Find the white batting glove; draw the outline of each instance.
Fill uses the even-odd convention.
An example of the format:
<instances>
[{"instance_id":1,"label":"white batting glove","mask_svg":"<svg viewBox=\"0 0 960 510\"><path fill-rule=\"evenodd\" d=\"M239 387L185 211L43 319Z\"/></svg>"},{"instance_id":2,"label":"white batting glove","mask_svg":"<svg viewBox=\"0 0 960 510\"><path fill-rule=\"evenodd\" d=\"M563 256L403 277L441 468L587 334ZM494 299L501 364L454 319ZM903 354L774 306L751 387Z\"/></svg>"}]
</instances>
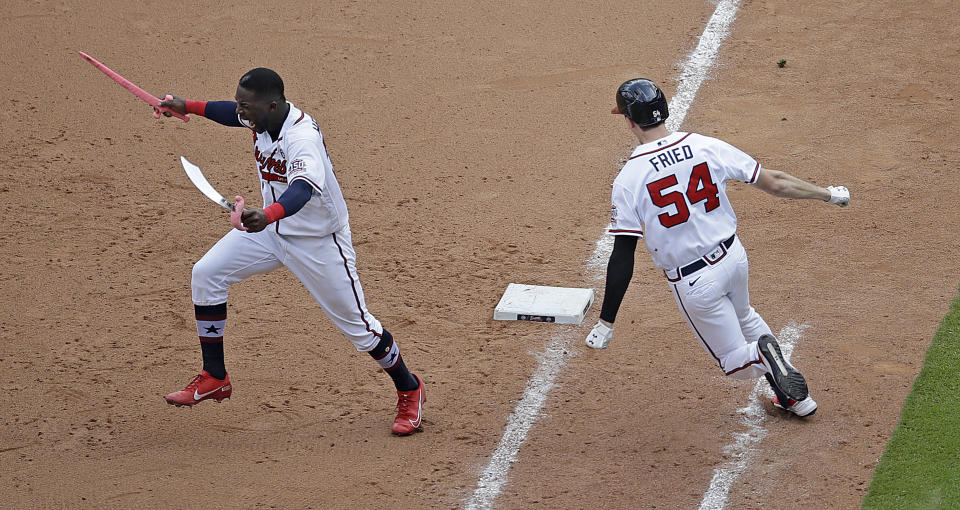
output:
<instances>
[{"instance_id":1,"label":"white batting glove","mask_svg":"<svg viewBox=\"0 0 960 510\"><path fill-rule=\"evenodd\" d=\"M833 204L843 207L848 205L850 198L850 192L845 186L828 186L826 189L830 192L831 196L828 201Z\"/></svg>"},{"instance_id":2,"label":"white batting glove","mask_svg":"<svg viewBox=\"0 0 960 510\"><path fill-rule=\"evenodd\" d=\"M598 322L587 336L585 340L587 346L597 349L602 349L606 348L613 335L613 328L609 327L598 321Z\"/></svg>"}]
</instances>

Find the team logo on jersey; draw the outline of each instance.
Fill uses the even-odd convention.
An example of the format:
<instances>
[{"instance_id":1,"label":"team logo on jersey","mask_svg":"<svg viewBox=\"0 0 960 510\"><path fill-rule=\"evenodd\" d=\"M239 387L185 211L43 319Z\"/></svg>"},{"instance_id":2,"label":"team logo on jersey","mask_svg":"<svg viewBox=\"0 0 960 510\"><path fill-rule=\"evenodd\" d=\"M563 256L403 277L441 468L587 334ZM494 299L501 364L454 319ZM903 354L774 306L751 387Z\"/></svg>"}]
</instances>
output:
<instances>
[{"instance_id":1,"label":"team logo on jersey","mask_svg":"<svg viewBox=\"0 0 960 510\"><path fill-rule=\"evenodd\" d=\"M612 205L611 208L611 216L610 223L615 225L618 214L618 213L616 205Z\"/></svg>"},{"instance_id":2,"label":"team logo on jersey","mask_svg":"<svg viewBox=\"0 0 960 510\"><path fill-rule=\"evenodd\" d=\"M261 176L264 180L271 181L287 182L287 166L285 158L277 159L274 158L275 152L268 156L259 151L255 146L255 156Z\"/></svg>"}]
</instances>

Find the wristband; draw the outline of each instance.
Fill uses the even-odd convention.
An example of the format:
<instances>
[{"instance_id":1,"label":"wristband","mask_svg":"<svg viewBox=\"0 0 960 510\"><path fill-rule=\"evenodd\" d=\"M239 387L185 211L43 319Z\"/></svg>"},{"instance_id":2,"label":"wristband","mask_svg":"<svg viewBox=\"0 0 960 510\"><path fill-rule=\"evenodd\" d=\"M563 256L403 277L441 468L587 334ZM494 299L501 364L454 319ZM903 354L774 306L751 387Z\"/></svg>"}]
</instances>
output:
<instances>
[{"instance_id":1,"label":"wristband","mask_svg":"<svg viewBox=\"0 0 960 510\"><path fill-rule=\"evenodd\" d=\"M268 223L272 223L284 217L285 217L285 209L281 203L277 202L272 204L263 210L266 217Z\"/></svg>"},{"instance_id":2,"label":"wristband","mask_svg":"<svg viewBox=\"0 0 960 510\"><path fill-rule=\"evenodd\" d=\"M198 115L205 116L207 101L189 100L185 100L185 109L187 114L194 114Z\"/></svg>"}]
</instances>

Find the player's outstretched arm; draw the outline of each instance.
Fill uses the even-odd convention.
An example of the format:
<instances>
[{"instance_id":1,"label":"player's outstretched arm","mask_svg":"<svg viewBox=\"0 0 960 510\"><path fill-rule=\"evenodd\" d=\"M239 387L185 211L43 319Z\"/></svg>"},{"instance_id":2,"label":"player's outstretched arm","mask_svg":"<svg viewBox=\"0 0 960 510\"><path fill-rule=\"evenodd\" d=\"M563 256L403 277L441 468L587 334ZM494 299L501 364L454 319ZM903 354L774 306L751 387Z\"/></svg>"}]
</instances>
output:
<instances>
[{"instance_id":1,"label":"player's outstretched arm","mask_svg":"<svg viewBox=\"0 0 960 510\"><path fill-rule=\"evenodd\" d=\"M770 194L781 198L804 199L816 199L826 201L843 207L849 203L850 193L844 186L832 186L825 188L816 185L791 175L785 172L763 168L754 186Z\"/></svg>"},{"instance_id":2,"label":"player's outstretched arm","mask_svg":"<svg viewBox=\"0 0 960 510\"><path fill-rule=\"evenodd\" d=\"M180 97L172 95L168 95L169 99L162 100L158 105L169 108L182 114L194 114L206 117L223 125L234 127L243 127L236 113L237 102L229 101L196 101L186 100ZM164 116L170 117L170 113L164 112Z\"/></svg>"},{"instance_id":3,"label":"player's outstretched arm","mask_svg":"<svg viewBox=\"0 0 960 510\"><path fill-rule=\"evenodd\" d=\"M633 274L635 253L638 237L627 235L617 235L614 241L614 246L608 263L605 290L599 321L585 339L586 344L593 348L605 348L612 338L613 332L613 324Z\"/></svg>"}]
</instances>

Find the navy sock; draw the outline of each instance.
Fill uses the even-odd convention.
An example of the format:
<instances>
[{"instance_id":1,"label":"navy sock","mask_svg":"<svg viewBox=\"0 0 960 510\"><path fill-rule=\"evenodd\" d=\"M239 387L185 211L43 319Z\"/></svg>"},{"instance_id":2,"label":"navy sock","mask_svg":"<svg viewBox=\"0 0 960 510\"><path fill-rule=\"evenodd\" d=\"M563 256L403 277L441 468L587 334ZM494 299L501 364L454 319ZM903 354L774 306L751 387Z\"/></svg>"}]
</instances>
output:
<instances>
[{"instance_id":1,"label":"navy sock","mask_svg":"<svg viewBox=\"0 0 960 510\"><path fill-rule=\"evenodd\" d=\"M398 391L410 391L416 389L419 385L418 381L410 372L407 368L399 352L399 348L392 336L385 328L378 343L369 353L387 373L393 381Z\"/></svg>"},{"instance_id":2,"label":"navy sock","mask_svg":"<svg viewBox=\"0 0 960 510\"><path fill-rule=\"evenodd\" d=\"M398 359L396 364L390 369L386 370L387 374L391 377L398 391L411 391L417 389L419 385L419 382L407 368L401 356Z\"/></svg>"},{"instance_id":3,"label":"navy sock","mask_svg":"<svg viewBox=\"0 0 960 510\"><path fill-rule=\"evenodd\" d=\"M201 342L201 346L203 361L203 369L216 378L222 380L226 377L226 372L224 358L223 341L214 343Z\"/></svg>"},{"instance_id":4,"label":"navy sock","mask_svg":"<svg viewBox=\"0 0 960 510\"><path fill-rule=\"evenodd\" d=\"M227 373L225 367L223 341L223 333L226 317L227 305L223 304L208 306L195 305L195 313L203 360L203 369L219 380L225 379Z\"/></svg>"}]
</instances>

